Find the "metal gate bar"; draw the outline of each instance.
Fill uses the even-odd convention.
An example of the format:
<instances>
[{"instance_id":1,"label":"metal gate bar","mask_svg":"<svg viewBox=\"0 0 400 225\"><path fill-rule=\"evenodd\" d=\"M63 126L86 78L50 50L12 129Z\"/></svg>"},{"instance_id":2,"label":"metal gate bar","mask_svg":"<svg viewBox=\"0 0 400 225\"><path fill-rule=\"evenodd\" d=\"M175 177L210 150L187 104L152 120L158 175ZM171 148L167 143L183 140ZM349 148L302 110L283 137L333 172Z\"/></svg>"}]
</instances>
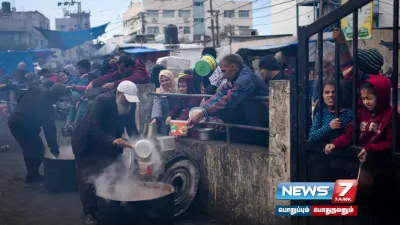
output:
<instances>
[{"instance_id":1,"label":"metal gate bar","mask_svg":"<svg viewBox=\"0 0 400 225\"><path fill-rule=\"evenodd\" d=\"M318 92L319 98L318 102L319 107L318 109L320 117L319 118L319 123L322 128L322 124L323 106L322 108L323 102L323 82L324 84L323 77L323 32L321 29L318 34L318 58L318 71L319 81L318 79L319 85L319 94Z\"/></svg>"},{"instance_id":2,"label":"metal gate bar","mask_svg":"<svg viewBox=\"0 0 400 225\"><path fill-rule=\"evenodd\" d=\"M358 137L358 131L359 127L358 120L358 88L357 86L358 82L358 67L357 63L358 53L358 10L354 12L353 13L353 42L352 40L353 48L353 72L352 93L352 103L353 125L353 129L352 144L357 147Z\"/></svg>"},{"instance_id":3,"label":"metal gate bar","mask_svg":"<svg viewBox=\"0 0 400 225\"><path fill-rule=\"evenodd\" d=\"M400 152L400 149L397 148L397 142L398 142L397 138L398 126L397 128L398 122L398 116L397 118L398 110L397 112L398 104L398 66L399 36L398 37L399 29L399 0L394 0L393 9L393 56L392 60L393 66L392 65L393 70L392 77L392 103L393 111L392 120L393 126L392 135L393 147L394 151L399 152Z\"/></svg>"},{"instance_id":4,"label":"metal gate bar","mask_svg":"<svg viewBox=\"0 0 400 225\"><path fill-rule=\"evenodd\" d=\"M335 116L336 118L340 118L340 106L341 108L340 101L341 98L339 88L341 87L340 83L341 77L341 72L340 53L341 55L340 49L340 45L336 40L335 45ZM340 24L340 21L339 20L337 27L341 28ZM322 113L321 116L322 118Z\"/></svg>"}]
</instances>

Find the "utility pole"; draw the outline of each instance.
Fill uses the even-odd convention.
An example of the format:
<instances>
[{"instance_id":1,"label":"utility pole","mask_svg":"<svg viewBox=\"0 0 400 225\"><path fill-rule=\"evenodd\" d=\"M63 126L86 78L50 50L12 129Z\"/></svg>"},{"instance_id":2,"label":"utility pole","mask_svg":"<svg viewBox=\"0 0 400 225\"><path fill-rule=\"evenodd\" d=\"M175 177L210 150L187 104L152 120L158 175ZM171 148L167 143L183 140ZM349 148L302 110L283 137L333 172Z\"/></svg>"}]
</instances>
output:
<instances>
[{"instance_id":1,"label":"utility pole","mask_svg":"<svg viewBox=\"0 0 400 225\"><path fill-rule=\"evenodd\" d=\"M210 4L210 8L211 20L211 24L212 36L213 46L215 49L216 45L215 39L214 24L214 19L213 6L212 4L213 0L209 0Z\"/></svg>"},{"instance_id":2,"label":"utility pole","mask_svg":"<svg viewBox=\"0 0 400 225\"><path fill-rule=\"evenodd\" d=\"M205 48L206 46L206 32L204 32L203 39L203 44Z\"/></svg>"},{"instance_id":3,"label":"utility pole","mask_svg":"<svg viewBox=\"0 0 400 225\"><path fill-rule=\"evenodd\" d=\"M232 34L232 25L229 25L229 40L230 38L229 42L230 48L230 53L232 53L232 37L233 39Z\"/></svg>"},{"instance_id":4,"label":"utility pole","mask_svg":"<svg viewBox=\"0 0 400 225\"><path fill-rule=\"evenodd\" d=\"M142 34L144 35L146 31L146 29L145 22L146 24L145 18L145 14L143 11L140 15L141 22L142 26Z\"/></svg>"},{"instance_id":5,"label":"utility pole","mask_svg":"<svg viewBox=\"0 0 400 225\"><path fill-rule=\"evenodd\" d=\"M216 13L216 46L219 47L220 47L220 32L219 27L220 29L219 24L219 11L220 13L219 9ZM209 0L211 1L213 0Z\"/></svg>"}]
</instances>

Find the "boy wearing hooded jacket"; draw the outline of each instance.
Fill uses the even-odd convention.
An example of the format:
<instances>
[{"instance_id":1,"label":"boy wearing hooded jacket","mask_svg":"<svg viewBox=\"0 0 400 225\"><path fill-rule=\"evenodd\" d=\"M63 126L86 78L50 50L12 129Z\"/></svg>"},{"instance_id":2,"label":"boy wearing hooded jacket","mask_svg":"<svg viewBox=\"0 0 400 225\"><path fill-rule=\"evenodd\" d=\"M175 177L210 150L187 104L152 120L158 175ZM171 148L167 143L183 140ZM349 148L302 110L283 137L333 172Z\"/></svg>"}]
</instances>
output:
<instances>
[{"instance_id":1,"label":"boy wearing hooded jacket","mask_svg":"<svg viewBox=\"0 0 400 225\"><path fill-rule=\"evenodd\" d=\"M400 198L398 191L399 183L399 176L395 169L383 159L390 159L393 139L399 136L394 137L392 131L392 108L390 104L390 80L384 76L375 76L370 78L360 86L360 94L363 105L358 112L358 124L360 124L360 130L358 140L358 146L361 147L361 152L357 155L361 163L358 180L358 186L362 187L357 195L359 208L360 213L377 222L372 224L398 224L397 212L397 208L386 204L389 202L398 202ZM333 150L350 146L353 133L352 131L353 125L351 122L346 128L346 132L339 137L332 141L332 143L325 146L325 153L330 154ZM373 155L372 160L366 160L368 155ZM372 210L373 214L369 214Z\"/></svg>"}]
</instances>

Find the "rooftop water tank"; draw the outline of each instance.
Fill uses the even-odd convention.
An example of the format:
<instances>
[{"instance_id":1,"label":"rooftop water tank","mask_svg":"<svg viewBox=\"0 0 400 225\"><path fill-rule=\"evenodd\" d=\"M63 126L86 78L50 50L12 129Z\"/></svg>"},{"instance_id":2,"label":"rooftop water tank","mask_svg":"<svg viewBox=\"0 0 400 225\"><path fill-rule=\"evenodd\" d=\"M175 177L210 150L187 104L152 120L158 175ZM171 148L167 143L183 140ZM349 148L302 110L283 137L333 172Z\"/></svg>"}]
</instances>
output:
<instances>
[{"instance_id":1,"label":"rooftop water tank","mask_svg":"<svg viewBox=\"0 0 400 225\"><path fill-rule=\"evenodd\" d=\"M164 28L165 44L173 44L171 45L179 44L178 35L178 30L177 26L173 25L169 25L165 27Z\"/></svg>"},{"instance_id":2,"label":"rooftop water tank","mask_svg":"<svg viewBox=\"0 0 400 225\"><path fill-rule=\"evenodd\" d=\"M11 12L11 6L10 2L2 2L2 12L6 14L10 14Z\"/></svg>"}]
</instances>

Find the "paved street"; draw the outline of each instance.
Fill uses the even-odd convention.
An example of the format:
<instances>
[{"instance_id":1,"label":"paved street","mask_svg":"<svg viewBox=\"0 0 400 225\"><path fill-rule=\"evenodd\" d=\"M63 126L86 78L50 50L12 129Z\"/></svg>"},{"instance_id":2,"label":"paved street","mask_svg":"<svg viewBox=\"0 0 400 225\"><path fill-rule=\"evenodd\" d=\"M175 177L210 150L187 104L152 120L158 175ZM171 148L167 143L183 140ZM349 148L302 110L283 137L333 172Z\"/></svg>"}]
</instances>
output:
<instances>
[{"instance_id":1,"label":"paved street","mask_svg":"<svg viewBox=\"0 0 400 225\"><path fill-rule=\"evenodd\" d=\"M83 225L81 215L81 207L78 193L53 194L48 192L40 185L32 186L25 185L24 180L25 175L22 154L19 149L12 147L7 153L0 153L0 225L40 225L44 224L59 225ZM191 219L185 219L176 222L176 225L218 225L212 220L200 218L197 216L185 216Z\"/></svg>"}]
</instances>

